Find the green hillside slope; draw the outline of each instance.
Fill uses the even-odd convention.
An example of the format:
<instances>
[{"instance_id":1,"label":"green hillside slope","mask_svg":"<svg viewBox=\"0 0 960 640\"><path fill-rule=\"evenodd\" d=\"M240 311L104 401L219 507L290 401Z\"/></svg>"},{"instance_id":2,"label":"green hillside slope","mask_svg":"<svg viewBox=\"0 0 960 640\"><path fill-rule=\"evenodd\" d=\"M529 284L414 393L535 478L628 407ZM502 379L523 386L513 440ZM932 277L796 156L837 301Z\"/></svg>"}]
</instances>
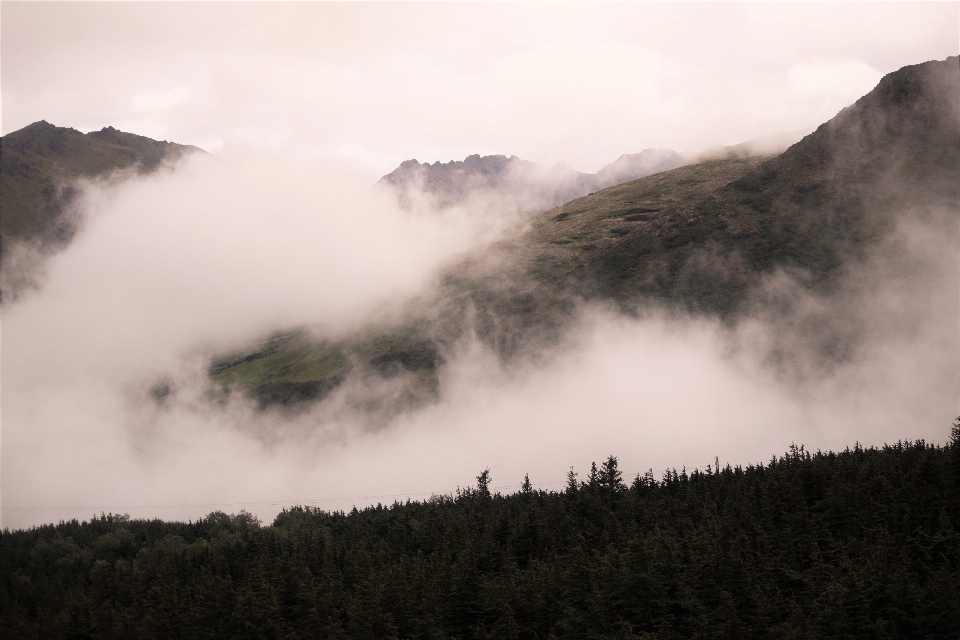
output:
<instances>
[{"instance_id":1,"label":"green hillside slope","mask_svg":"<svg viewBox=\"0 0 960 640\"><path fill-rule=\"evenodd\" d=\"M395 379L401 386L388 398L363 397L362 401L368 412L384 402L413 406L435 396L438 384L437 369L442 359L435 342L423 327L412 324L400 329L371 328L349 340L334 342L312 340L306 332L292 332L275 337L253 348L217 357L210 366L210 376L223 390L238 389L251 395L262 408L271 405L288 405L322 398L343 382L348 375Z\"/></svg>"},{"instance_id":2,"label":"green hillside slope","mask_svg":"<svg viewBox=\"0 0 960 640\"><path fill-rule=\"evenodd\" d=\"M436 366L443 360L440 354L471 326L506 358L561 330L578 298L588 295L603 295L594 279L604 255L618 244L623 228L650 229L654 209L696 200L756 167L762 159L737 156L679 168L598 192L533 218L514 236L441 271L435 291L408 304L406 322L394 327L366 326L349 339L338 343L311 340L308 333L294 331L235 353L218 356L209 369L213 381L222 388L238 390L255 397L262 406L323 398L352 373L396 379L403 374L415 374L408 382L415 387L427 383L418 393L412 387L408 396L426 399L432 395L423 391L436 388Z\"/></svg>"},{"instance_id":3,"label":"green hillside slope","mask_svg":"<svg viewBox=\"0 0 960 640\"><path fill-rule=\"evenodd\" d=\"M744 312L762 279L780 268L795 273L814 291L828 293L844 269L859 262L900 221L946 216L954 228L960 218L960 63L955 57L903 68L884 77L875 89L776 158L747 157L733 149L727 156L667 171L600 191L535 216L509 238L448 268L440 275L435 292L408 305L408 324L389 331L394 335L416 334L408 359L421 350L440 354L469 329L506 357L555 341L579 300L611 301L627 311L655 305L734 319ZM333 357L347 346L312 342L301 335L293 352L270 351L271 369L256 363L267 351L252 347L231 363L214 366L211 370L215 382L265 398L271 385L281 382L304 385L287 397L317 398L332 390L360 360ZM335 358L337 367L316 367L304 363ZM403 357L398 356L393 375L405 368ZM368 329L355 340L360 344L376 331Z\"/></svg>"}]
</instances>

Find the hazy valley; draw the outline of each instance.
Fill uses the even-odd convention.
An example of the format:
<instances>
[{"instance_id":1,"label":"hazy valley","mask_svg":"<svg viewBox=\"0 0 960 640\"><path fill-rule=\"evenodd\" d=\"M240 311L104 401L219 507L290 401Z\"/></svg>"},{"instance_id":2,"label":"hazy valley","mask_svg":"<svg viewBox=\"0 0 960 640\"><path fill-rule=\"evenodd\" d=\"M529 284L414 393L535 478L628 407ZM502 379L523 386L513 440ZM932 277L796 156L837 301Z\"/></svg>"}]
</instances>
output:
<instances>
[{"instance_id":1,"label":"hazy valley","mask_svg":"<svg viewBox=\"0 0 960 640\"><path fill-rule=\"evenodd\" d=\"M206 151L104 127L85 133L39 121L0 138L0 286L3 308L3 525L0 541L0 627L22 638L201 637L462 638L953 637L960 611L949 595L959 588L960 427L955 423L960 354L960 57L902 67L807 135L788 134L690 153L643 145L590 173L506 155L471 155L446 162L404 161L376 181L341 156L303 153L287 138ZM140 97L136 104L179 104L173 95Z\"/></svg>"}]
</instances>

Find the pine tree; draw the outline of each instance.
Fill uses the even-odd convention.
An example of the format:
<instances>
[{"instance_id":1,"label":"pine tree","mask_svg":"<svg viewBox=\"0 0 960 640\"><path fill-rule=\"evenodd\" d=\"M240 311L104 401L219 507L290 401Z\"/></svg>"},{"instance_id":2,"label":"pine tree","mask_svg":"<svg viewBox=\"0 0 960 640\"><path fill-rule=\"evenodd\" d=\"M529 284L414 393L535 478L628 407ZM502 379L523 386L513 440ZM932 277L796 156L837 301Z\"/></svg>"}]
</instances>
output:
<instances>
[{"instance_id":1,"label":"pine tree","mask_svg":"<svg viewBox=\"0 0 960 640\"><path fill-rule=\"evenodd\" d=\"M487 498L491 497L491 494L489 490L489 484L491 480L490 471L488 467L481 474L477 476L477 493L480 497Z\"/></svg>"},{"instance_id":2,"label":"pine tree","mask_svg":"<svg viewBox=\"0 0 960 640\"><path fill-rule=\"evenodd\" d=\"M618 469L618 459L611 454L608 459L601 466L598 479L601 489L612 492L616 492L625 488L622 479L622 474Z\"/></svg>"},{"instance_id":3,"label":"pine tree","mask_svg":"<svg viewBox=\"0 0 960 640\"><path fill-rule=\"evenodd\" d=\"M569 494L575 493L579 489L579 484L577 478L577 474L572 466L570 466L567 475L567 484L566 489Z\"/></svg>"},{"instance_id":4,"label":"pine tree","mask_svg":"<svg viewBox=\"0 0 960 640\"><path fill-rule=\"evenodd\" d=\"M525 474L523 482L521 486L521 490L523 494L528 494L532 492L532 486L529 478L529 474Z\"/></svg>"}]
</instances>

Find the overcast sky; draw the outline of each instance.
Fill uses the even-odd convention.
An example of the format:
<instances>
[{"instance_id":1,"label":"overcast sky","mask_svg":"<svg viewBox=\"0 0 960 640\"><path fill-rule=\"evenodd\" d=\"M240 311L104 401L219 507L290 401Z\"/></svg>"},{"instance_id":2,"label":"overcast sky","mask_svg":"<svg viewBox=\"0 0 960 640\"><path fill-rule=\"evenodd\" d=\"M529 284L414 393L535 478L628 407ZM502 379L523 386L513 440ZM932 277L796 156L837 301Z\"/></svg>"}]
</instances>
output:
<instances>
[{"instance_id":1,"label":"overcast sky","mask_svg":"<svg viewBox=\"0 0 960 640\"><path fill-rule=\"evenodd\" d=\"M214 152L227 146L265 148L286 154L346 158L372 175L386 173L407 157L427 161L461 159L470 153L515 155L543 163L564 161L579 170L592 172L621 155L656 146L690 151L785 131L810 130L871 89L882 75L906 65L958 54L959 3L632 3L628 4L358 3L26 3L2 2L2 129L4 134L41 119L87 132L108 125L150 137L198 145Z\"/></svg>"}]
</instances>

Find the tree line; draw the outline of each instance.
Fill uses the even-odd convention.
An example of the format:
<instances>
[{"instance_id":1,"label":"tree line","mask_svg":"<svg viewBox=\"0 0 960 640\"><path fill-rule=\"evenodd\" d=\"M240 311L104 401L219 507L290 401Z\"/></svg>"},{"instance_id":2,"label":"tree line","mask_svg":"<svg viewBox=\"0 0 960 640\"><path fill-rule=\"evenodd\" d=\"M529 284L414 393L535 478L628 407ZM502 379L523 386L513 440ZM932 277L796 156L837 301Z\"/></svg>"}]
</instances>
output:
<instances>
[{"instance_id":1,"label":"tree line","mask_svg":"<svg viewBox=\"0 0 960 640\"><path fill-rule=\"evenodd\" d=\"M302 506L283 510L268 527L249 514L212 513L196 522L167 522L110 515L0 533L0 627L5 638L379 638L543 639L554 638L958 638L960 630L960 420L944 447L920 441L823 453L795 447L765 464L639 475L626 483L613 455L581 479L571 471L563 491L536 491L526 477L520 491L506 496L491 491L489 470L478 475L477 486L449 496L337 512Z\"/></svg>"}]
</instances>

